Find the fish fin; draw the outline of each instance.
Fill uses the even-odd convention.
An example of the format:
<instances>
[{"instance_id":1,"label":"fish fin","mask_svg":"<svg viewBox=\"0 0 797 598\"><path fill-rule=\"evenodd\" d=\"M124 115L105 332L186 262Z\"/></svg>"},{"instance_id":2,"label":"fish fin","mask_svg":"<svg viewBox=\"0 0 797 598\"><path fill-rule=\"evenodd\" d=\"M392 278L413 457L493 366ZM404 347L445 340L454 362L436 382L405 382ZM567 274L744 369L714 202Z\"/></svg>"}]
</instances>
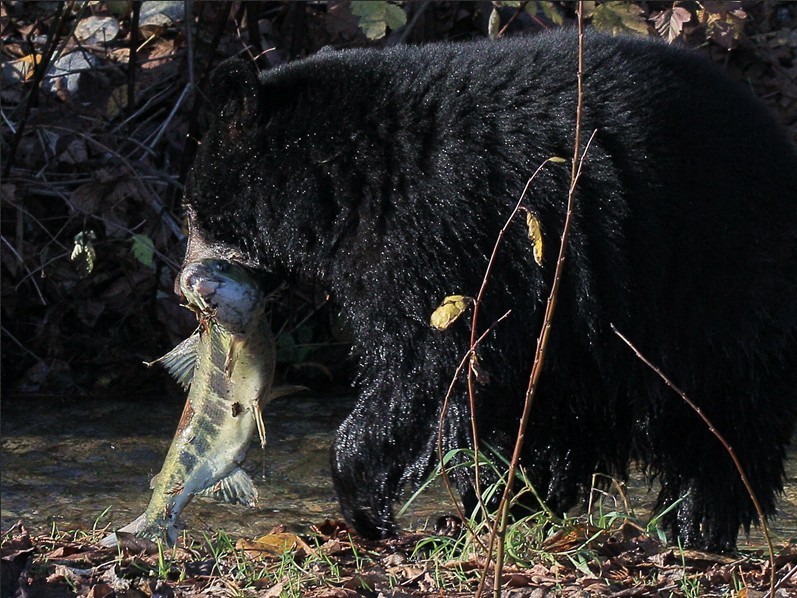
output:
<instances>
[{"instance_id":1,"label":"fish fin","mask_svg":"<svg viewBox=\"0 0 797 598\"><path fill-rule=\"evenodd\" d=\"M262 415L262 411L260 407L259 402L258 402L253 405L253 415L255 419L257 429L260 441L261 448L265 448L267 443L266 440L266 435L265 424Z\"/></svg>"},{"instance_id":2,"label":"fish fin","mask_svg":"<svg viewBox=\"0 0 797 598\"><path fill-rule=\"evenodd\" d=\"M258 493L253 481L247 473L238 466L228 475L211 486L195 494L199 496L209 497L221 502L227 502L231 504L240 504L249 507L254 507L257 501Z\"/></svg>"},{"instance_id":3,"label":"fish fin","mask_svg":"<svg viewBox=\"0 0 797 598\"><path fill-rule=\"evenodd\" d=\"M165 368L186 391L191 385L197 360L200 338L200 333L194 333L166 354L158 359L151 362L145 362L147 366L158 364Z\"/></svg>"},{"instance_id":4,"label":"fish fin","mask_svg":"<svg viewBox=\"0 0 797 598\"><path fill-rule=\"evenodd\" d=\"M148 527L148 523L147 513L145 512L130 523L116 531L135 534L140 532ZM119 540L116 533L112 533L101 540L99 543L102 546L108 547L115 546Z\"/></svg>"},{"instance_id":5,"label":"fish fin","mask_svg":"<svg viewBox=\"0 0 797 598\"><path fill-rule=\"evenodd\" d=\"M179 534L177 527L174 523L150 519L146 511L130 523L116 531L125 534L130 534L153 541L160 539L165 540L171 545L175 545ZM118 536L116 532L102 539L99 544L107 547L116 546L118 543L125 544L122 536Z\"/></svg>"},{"instance_id":6,"label":"fish fin","mask_svg":"<svg viewBox=\"0 0 797 598\"><path fill-rule=\"evenodd\" d=\"M150 490L154 490L158 482L159 476L160 478L161 473L159 472L160 473L156 474L151 478L149 486Z\"/></svg>"}]
</instances>

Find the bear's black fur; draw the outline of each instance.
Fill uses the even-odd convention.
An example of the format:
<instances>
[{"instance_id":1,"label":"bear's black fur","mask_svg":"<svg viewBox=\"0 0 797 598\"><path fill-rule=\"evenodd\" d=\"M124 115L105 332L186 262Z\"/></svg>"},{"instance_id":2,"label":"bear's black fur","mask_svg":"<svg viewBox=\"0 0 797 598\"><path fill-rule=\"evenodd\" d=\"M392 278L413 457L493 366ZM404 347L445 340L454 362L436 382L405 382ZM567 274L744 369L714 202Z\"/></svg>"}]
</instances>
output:
<instances>
[{"instance_id":1,"label":"bear's black fur","mask_svg":"<svg viewBox=\"0 0 797 598\"><path fill-rule=\"evenodd\" d=\"M545 366L532 411L521 463L549 507L562 512L584 497L595 471L625 477L633 459L662 482L661 508L684 496L670 520L671 529L686 545L732 550L739 530L757 518L729 455L694 412L629 350L610 328L612 322L697 403L736 450L766 514L772 514L782 483L784 454L797 418L797 152L763 107L743 88L691 53L651 41L590 34L586 40L583 140L596 130L578 186L572 234ZM477 295L495 239L531 174L550 156L571 156L576 108L577 39L573 32L560 31L531 38L324 53L255 76L243 61L229 61L215 72L211 87L217 115L200 148L187 190L193 244L289 277L318 281L328 288L349 323L358 360L358 403L340 428L332 452L334 481L344 516L366 537L380 537L395 532L392 505L406 484L417 485L434 467L441 406L456 367L469 346L469 316L442 333L429 327L430 314L447 294ZM476 387L476 417L480 442L506 455L511 453L564 221L570 167L549 163L534 181L524 202L541 223L546 251L542 267L535 265L522 215L509 227L488 285L480 317L480 331L511 309L478 351L490 383ZM448 406L443 427L443 450L472 447L466 387L460 380ZM471 473L461 468L455 477L467 507L475 505Z\"/></svg>"}]
</instances>

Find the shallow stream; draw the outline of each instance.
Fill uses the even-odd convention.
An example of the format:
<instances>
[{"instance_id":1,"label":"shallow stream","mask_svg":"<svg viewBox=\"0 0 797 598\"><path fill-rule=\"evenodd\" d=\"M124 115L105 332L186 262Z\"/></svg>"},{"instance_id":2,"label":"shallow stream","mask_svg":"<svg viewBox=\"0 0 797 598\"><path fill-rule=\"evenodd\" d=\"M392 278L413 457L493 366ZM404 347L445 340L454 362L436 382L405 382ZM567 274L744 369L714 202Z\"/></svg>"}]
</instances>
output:
<instances>
[{"instance_id":1,"label":"shallow stream","mask_svg":"<svg viewBox=\"0 0 797 598\"><path fill-rule=\"evenodd\" d=\"M2 401L2 530L6 530L20 519L34 533L49 533L54 523L59 530L88 529L95 525L123 526L143 512L150 498L149 479L159 471L183 408L179 400L150 401L33 398ZM350 397L295 396L280 398L267 406L265 416L269 444L263 452L254 443L244 466L255 480L260 494L259 507L252 509L225 505L206 499L195 499L184 512L183 518L189 529L210 532L220 528L233 536L256 537L267 533L275 525L284 524L293 531L307 533L310 525L339 516L331 480L328 455L335 429L354 404ZM776 542L797 538L797 439L794 440L787 465L787 486L778 516L770 523ZM435 488L416 502L400 523L406 528L417 528L452 510L442 489ZM656 497L647 491L647 485L638 478L630 482L631 507L643 514ZM761 545L760 530L754 530L749 543Z\"/></svg>"}]
</instances>

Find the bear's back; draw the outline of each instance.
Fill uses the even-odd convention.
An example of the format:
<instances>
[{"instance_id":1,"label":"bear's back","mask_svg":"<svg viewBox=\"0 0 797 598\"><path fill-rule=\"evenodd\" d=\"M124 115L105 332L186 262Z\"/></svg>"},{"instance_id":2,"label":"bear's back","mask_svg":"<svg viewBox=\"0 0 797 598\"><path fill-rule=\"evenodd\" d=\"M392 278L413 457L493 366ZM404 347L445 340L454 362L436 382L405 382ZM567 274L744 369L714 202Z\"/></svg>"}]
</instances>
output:
<instances>
[{"instance_id":1,"label":"bear's back","mask_svg":"<svg viewBox=\"0 0 797 598\"><path fill-rule=\"evenodd\" d=\"M752 94L694 53L644 39L586 35L582 146L594 131L577 196L576 242L590 248L575 247L572 268L598 280L581 303L602 302L606 317L654 322L668 328L684 313L680 304L701 295L700 326L720 344L729 319L743 323L761 318L795 328L797 284L797 153L773 118ZM487 256L499 228L532 173L549 157L572 155L577 93L577 36L571 31L561 30L528 38L328 52L261 74L260 85L265 103L263 135L294 162L310 158L341 188L340 204L367 202L369 211L379 214L390 234L399 235L406 222L435 222L439 232L417 246L420 253L436 254L452 282L471 277L476 288L482 271L456 256L471 254L463 246L474 245ZM527 201L549 232L561 229L570 169L547 167L530 188ZM749 314L758 296L769 298L764 314ZM716 293L717 288L737 298L734 305ZM522 235L517 236L518 254L524 251ZM520 287L514 301L525 301ZM526 255L523 267L533 269ZM547 241L552 248L558 232Z\"/></svg>"}]
</instances>

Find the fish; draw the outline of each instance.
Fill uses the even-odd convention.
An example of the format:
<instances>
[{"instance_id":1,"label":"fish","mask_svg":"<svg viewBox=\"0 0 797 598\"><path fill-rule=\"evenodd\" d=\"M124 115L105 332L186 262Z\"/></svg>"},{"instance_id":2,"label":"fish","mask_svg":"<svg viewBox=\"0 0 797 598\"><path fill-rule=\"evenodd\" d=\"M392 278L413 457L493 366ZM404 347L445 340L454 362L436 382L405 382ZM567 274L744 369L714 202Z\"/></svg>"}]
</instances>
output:
<instances>
[{"instance_id":1,"label":"fish","mask_svg":"<svg viewBox=\"0 0 797 598\"><path fill-rule=\"evenodd\" d=\"M252 507L257 502L257 490L251 478L241 467L256 429L263 447L266 439L262 411L263 404L278 395L286 394L293 390L272 392L276 353L275 342L266 315L266 294L245 268L233 262L209 258L186 264L179 277L179 287L187 302L187 307L197 314L199 325L197 331L164 356L154 362L165 367L189 393L179 424L161 470L151 481L152 497L144 513L129 524L117 530L152 540L163 540L173 545L178 539L178 517L194 495L204 495L226 502ZM102 540L102 545L113 546L118 540L114 532Z\"/></svg>"}]
</instances>

